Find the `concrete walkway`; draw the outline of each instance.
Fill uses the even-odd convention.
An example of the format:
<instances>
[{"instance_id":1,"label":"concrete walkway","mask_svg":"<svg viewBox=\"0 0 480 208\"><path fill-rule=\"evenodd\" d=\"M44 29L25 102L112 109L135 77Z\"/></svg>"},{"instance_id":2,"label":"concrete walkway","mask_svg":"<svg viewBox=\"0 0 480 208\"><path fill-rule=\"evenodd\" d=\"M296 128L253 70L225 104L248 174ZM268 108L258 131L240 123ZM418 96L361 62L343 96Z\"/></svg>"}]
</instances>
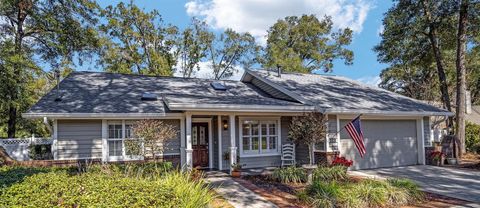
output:
<instances>
[{"instance_id":1,"label":"concrete walkway","mask_svg":"<svg viewBox=\"0 0 480 208\"><path fill-rule=\"evenodd\" d=\"M229 176L225 173L213 171L207 174L207 179L211 184L216 192L223 197L232 205L237 208L276 208L277 206L270 202L236 182Z\"/></svg>"},{"instance_id":2,"label":"concrete walkway","mask_svg":"<svg viewBox=\"0 0 480 208\"><path fill-rule=\"evenodd\" d=\"M367 170L351 171L351 174L356 175L375 177L393 177L408 178L415 181L423 190L429 192L450 197L464 200L476 203L480 203L480 171L431 166L408 166L406 167L383 168L377 169Z\"/></svg>"}]
</instances>

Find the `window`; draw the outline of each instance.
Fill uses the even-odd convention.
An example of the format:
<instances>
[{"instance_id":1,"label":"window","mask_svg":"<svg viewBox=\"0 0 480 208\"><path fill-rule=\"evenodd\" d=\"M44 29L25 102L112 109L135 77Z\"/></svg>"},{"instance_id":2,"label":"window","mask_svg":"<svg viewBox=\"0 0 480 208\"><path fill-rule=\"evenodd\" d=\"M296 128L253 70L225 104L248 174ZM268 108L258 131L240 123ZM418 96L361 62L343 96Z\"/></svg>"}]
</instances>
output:
<instances>
[{"instance_id":1,"label":"window","mask_svg":"<svg viewBox=\"0 0 480 208\"><path fill-rule=\"evenodd\" d=\"M120 123L113 123L113 122L108 124L108 144L109 156L121 156L123 155L122 150L123 152L122 130L122 124Z\"/></svg>"},{"instance_id":2,"label":"window","mask_svg":"<svg viewBox=\"0 0 480 208\"><path fill-rule=\"evenodd\" d=\"M241 120L240 124L241 126L241 155L249 155L272 154L278 154L279 135L278 120L257 120L249 119L247 120Z\"/></svg>"},{"instance_id":3,"label":"window","mask_svg":"<svg viewBox=\"0 0 480 208\"><path fill-rule=\"evenodd\" d=\"M125 159L132 158L133 155L126 150L125 145L125 140L129 139L133 139L133 133L132 129L133 123L132 121L127 121L121 120L123 121L107 121L107 130L108 134L107 137L108 155L111 160L120 160Z\"/></svg>"}]
</instances>

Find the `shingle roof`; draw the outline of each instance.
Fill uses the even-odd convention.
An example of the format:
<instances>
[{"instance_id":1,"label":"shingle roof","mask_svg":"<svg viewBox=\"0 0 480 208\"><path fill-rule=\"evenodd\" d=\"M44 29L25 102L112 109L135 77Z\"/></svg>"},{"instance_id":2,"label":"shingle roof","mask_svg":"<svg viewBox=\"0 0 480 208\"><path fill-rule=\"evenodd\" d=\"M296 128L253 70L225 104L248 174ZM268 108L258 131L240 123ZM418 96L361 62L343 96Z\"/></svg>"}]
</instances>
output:
<instances>
[{"instance_id":1,"label":"shingle roof","mask_svg":"<svg viewBox=\"0 0 480 208\"><path fill-rule=\"evenodd\" d=\"M73 72L63 80L60 84L62 99L58 102L54 101L57 95L55 88L37 102L26 114L45 113L161 113L170 112L163 101L167 101L171 103L212 104L210 105L221 104L259 105L296 106L301 106L301 104L272 98L249 84L238 81L222 81L227 87L228 91L216 91L209 85L213 80L189 78L163 77L135 75L130 75L99 72ZM146 92L150 92L156 94L159 98L155 101L147 101L141 100L141 95Z\"/></svg>"},{"instance_id":2,"label":"shingle roof","mask_svg":"<svg viewBox=\"0 0 480 208\"><path fill-rule=\"evenodd\" d=\"M358 82L344 77L328 75L290 73L282 73L279 78L276 73L263 70L259 70L247 72L269 81L298 96L309 103L324 109L328 112L343 113L354 112L384 112L382 113L404 112L432 114L451 114L447 111L411 98L376 87L367 86Z\"/></svg>"}]
</instances>

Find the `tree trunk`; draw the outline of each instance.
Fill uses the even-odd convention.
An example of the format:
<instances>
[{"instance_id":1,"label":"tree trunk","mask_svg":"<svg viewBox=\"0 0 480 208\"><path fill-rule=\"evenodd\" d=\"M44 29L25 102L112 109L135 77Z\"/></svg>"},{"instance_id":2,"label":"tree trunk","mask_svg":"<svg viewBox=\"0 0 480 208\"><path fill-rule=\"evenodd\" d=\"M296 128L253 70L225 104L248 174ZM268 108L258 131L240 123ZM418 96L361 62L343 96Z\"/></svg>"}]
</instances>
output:
<instances>
[{"instance_id":1,"label":"tree trunk","mask_svg":"<svg viewBox=\"0 0 480 208\"><path fill-rule=\"evenodd\" d=\"M452 111L448 89L448 84L446 78L443 61L443 59L437 39L438 39L436 32L436 27L434 23L426 0L422 0L422 4L424 8L424 13L427 18L429 30L428 37L429 38L436 63L438 76L440 85L440 89L442 97L442 101L445 107L448 111ZM447 123L447 127L451 127L453 123L453 120L450 116Z\"/></svg>"},{"instance_id":2,"label":"tree trunk","mask_svg":"<svg viewBox=\"0 0 480 208\"><path fill-rule=\"evenodd\" d=\"M465 98L466 90L466 69L465 64L466 42L466 28L468 21L468 0L462 0L460 5L457 40L456 63L457 78L456 115L456 135L459 141L458 154L460 159L465 152L465 119L466 97Z\"/></svg>"},{"instance_id":3,"label":"tree trunk","mask_svg":"<svg viewBox=\"0 0 480 208\"><path fill-rule=\"evenodd\" d=\"M18 62L14 64L14 73L15 77L12 77L13 82L13 86L10 86L10 98L8 114L7 129L7 136L10 138L14 138L16 134L16 129L17 117L18 109L16 104L15 104L18 99L18 90L21 81L23 80L19 80L19 76L21 71L21 66ZM27 1L18 1L17 6L18 10L17 15L16 29L15 36L15 55L21 57L23 56L22 49L23 39L25 34L24 33L23 26L25 20L27 16L27 12L31 7L31 1L25 0Z\"/></svg>"}]
</instances>

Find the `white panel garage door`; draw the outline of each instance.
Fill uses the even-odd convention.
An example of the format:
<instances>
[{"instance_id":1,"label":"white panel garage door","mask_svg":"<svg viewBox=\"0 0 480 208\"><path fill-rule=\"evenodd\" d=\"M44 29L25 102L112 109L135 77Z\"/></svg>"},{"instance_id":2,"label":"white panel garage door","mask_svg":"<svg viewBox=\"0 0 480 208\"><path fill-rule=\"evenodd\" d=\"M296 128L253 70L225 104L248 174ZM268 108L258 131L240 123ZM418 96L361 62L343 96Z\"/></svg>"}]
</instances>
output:
<instances>
[{"instance_id":1,"label":"white panel garage door","mask_svg":"<svg viewBox=\"0 0 480 208\"><path fill-rule=\"evenodd\" d=\"M413 165L417 164L417 160L418 156L417 151L416 126L416 120L362 120L361 124L365 139L365 143L367 152L363 159L361 158L352 140L344 129L341 131L340 142L340 155L344 156L348 159L352 159L354 163L351 169L365 169L400 166ZM341 120L340 123L342 127L351 120Z\"/></svg>"}]
</instances>

